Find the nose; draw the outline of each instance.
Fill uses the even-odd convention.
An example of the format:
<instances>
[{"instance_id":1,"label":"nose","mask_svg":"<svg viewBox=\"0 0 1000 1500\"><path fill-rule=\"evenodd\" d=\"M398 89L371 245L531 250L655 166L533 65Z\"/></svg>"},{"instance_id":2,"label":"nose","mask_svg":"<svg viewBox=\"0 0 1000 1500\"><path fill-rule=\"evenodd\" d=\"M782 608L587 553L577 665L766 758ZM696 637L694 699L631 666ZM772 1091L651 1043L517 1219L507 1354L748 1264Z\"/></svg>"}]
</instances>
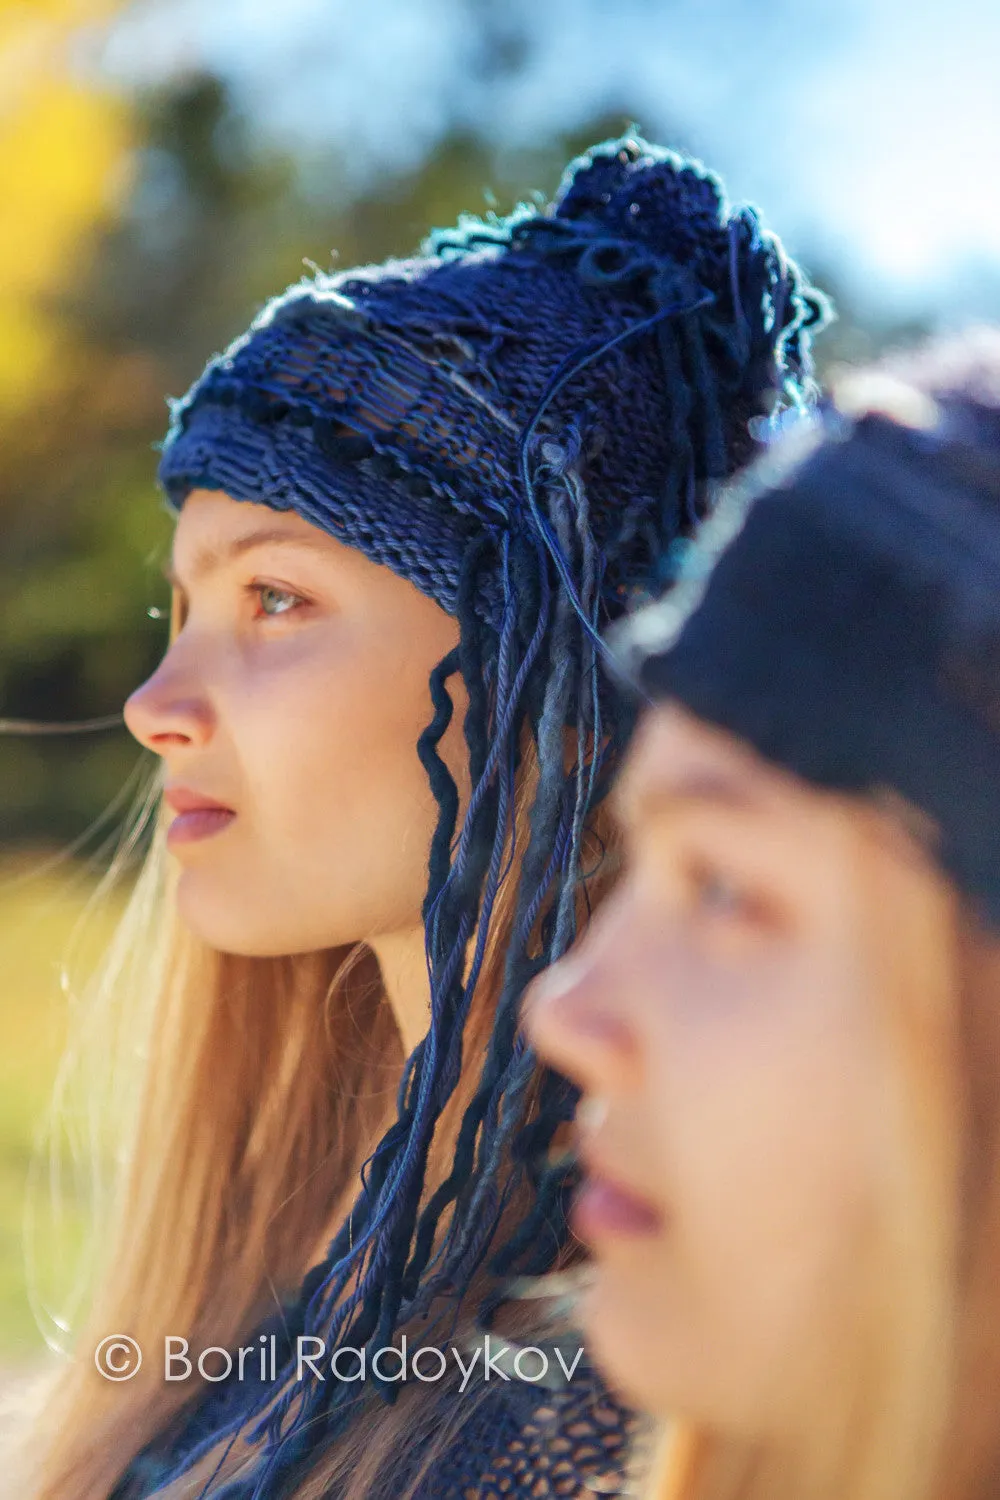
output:
<instances>
[{"instance_id":1,"label":"nose","mask_svg":"<svg viewBox=\"0 0 1000 1500\"><path fill-rule=\"evenodd\" d=\"M593 920L590 929L573 950L534 980L525 995L522 1023L529 1041L543 1059L587 1093L608 1094L627 1091L635 1086L642 1053L622 995L627 915L614 896Z\"/></svg>"},{"instance_id":2,"label":"nose","mask_svg":"<svg viewBox=\"0 0 1000 1500\"><path fill-rule=\"evenodd\" d=\"M208 742L214 728L214 714L207 695L184 668L172 646L152 675L130 695L124 705L124 719L129 730L139 743L158 754L164 755L181 746L202 747Z\"/></svg>"}]
</instances>

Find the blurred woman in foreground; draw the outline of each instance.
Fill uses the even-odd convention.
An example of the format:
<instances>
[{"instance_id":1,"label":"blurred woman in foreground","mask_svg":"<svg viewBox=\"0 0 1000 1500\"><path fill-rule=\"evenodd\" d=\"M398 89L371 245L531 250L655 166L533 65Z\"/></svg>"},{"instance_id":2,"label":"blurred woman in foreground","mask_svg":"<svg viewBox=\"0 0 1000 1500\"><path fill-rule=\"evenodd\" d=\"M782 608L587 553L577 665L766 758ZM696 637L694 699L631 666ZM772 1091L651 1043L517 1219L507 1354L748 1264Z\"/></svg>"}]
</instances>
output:
<instances>
[{"instance_id":1,"label":"blurred woman in foreground","mask_svg":"<svg viewBox=\"0 0 1000 1500\"><path fill-rule=\"evenodd\" d=\"M630 676L652 699L616 793L628 853L625 877L576 950L534 983L525 1015L531 1042L585 1091L579 1133L584 1179L574 1223L596 1258L582 1316L593 1350L622 1392L666 1422L652 1493L660 1499L977 1500L1000 1493L1000 574L1000 337L987 332L857 380L820 424L774 451L726 499L686 558L677 590L626 626L619 645Z\"/></svg>"}]
</instances>

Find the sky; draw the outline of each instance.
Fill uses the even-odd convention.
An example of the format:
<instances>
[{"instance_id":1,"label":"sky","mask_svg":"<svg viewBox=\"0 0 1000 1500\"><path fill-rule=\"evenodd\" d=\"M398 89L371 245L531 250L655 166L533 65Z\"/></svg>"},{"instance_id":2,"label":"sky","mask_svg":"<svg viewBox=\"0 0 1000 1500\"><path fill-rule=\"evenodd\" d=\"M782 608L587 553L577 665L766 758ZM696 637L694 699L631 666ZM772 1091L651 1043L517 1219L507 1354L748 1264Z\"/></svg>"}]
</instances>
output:
<instances>
[{"instance_id":1,"label":"sky","mask_svg":"<svg viewBox=\"0 0 1000 1500\"><path fill-rule=\"evenodd\" d=\"M649 138L682 145L722 173L733 201L751 201L813 271L831 268L863 311L897 316L937 314L943 322L1000 314L1000 5L991 0L480 0L136 0L102 44L99 66L125 88L207 65L227 78L259 130L306 153L332 145L346 164L348 193L378 172L414 168L451 127L462 126L505 150L519 150L608 112L634 118Z\"/></svg>"}]
</instances>

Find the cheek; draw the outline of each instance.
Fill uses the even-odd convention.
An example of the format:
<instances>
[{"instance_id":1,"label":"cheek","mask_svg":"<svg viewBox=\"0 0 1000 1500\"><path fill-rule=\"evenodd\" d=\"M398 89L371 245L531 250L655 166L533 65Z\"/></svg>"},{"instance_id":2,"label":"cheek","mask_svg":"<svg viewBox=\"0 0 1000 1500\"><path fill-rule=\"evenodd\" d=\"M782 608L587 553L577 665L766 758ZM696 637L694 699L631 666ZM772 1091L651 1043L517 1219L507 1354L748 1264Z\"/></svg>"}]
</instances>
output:
<instances>
[{"instance_id":1,"label":"cheek","mask_svg":"<svg viewBox=\"0 0 1000 1500\"><path fill-rule=\"evenodd\" d=\"M357 855L363 840L384 854L391 838L393 862L408 862L413 856L413 843L423 849L436 810L427 777L417 755L417 740L432 713L426 677L399 670L372 671L361 661L346 664L318 687L314 681L302 684L290 711L286 754L278 765L294 774L281 774L274 785L274 808L285 824L304 840L345 841Z\"/></svg>"},{"instance_id":2,"label":"cheek","mask_svg":"<svg viewBox=\"0 0 1000 1500\"><path fill-rule=\"evenodd\" d=\"M850 996L850 985L796 962L780 963L715 984L707 993L691 988L658 1052L666 1064L658 1093L670 1115L677 1165L693 1228L712 1241L725 1265L742 1239L748 1269L773 1255L832 1250L856 1220L856 1207L871 1196L875 1172L874 1118L878 1103L871 1030L862 1014L841 1002Z\"/></svg>"},{"instance_id":3,"label":"cheek","mask_svg":"<svg viewBox=\"0 0 1000 1500\"><path fill-rule=\"evenodd\" d=\"M878 1205L877 1126L880 1104L876 1043L859 980L847 967L805 961L799 953L723 969L705 963L681 941L662 941L636 945L631 964L649 972L632 993L641 1017L647 1072L644 1130L634 1146L648 1173L656 1173L670 1214L667 1232L631 1259L603 1266L594 1297L596 1342L605 1346L618 1380L658 1410L672 1409L755 1429L769 1404L829 1354L830 1363L856 1312L852 1301Z\"/></svg>"},{"instance_id":4,"label":"cheek","mask_svg":"<svg viewBox=\"0 0 1000 1500\"><path fill-rule=\"evenodd\" d=\"M426 674L407 663L371 662L366 654L338 650L319 641L309 656L284 661L270 673L257 672L233 698L229 725L247 807L240 840L232 840L233 872L249 922L264 922L269 947L328 946L418 922L426 885L428 849L439 811L417 753L417 739L433 715Z\"/></svg>"}]
</instances>

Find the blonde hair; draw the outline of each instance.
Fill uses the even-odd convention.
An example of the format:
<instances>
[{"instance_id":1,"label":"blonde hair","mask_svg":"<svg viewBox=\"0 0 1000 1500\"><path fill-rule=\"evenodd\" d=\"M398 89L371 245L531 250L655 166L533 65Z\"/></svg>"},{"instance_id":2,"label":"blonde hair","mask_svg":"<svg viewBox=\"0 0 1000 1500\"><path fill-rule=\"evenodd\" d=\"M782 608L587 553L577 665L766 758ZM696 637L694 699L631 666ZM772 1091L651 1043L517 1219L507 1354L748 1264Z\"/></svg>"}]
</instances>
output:
<instances>
[{"instance_id":1,"label":"blonde hair","mask_svg":"<svg viewBox=\"0 0 1000 1500\"><path fill-rule=\"evenodd\" d=\"M1000 1482L1000 1094L1000 942L984 934L952 886L899 823L888 839L899 858L885 858L889 819L878 809L844 798L845 813L857 830L857 897L866 925L862 936L877 966L889 1075L886 1080L886 1198L873 1265L858 1270L867 1323L860 1342L846 1358L825 1410L814 1412L802 1454L784 1454L744 1445L683 1419L663 1425L646 1482L646 1500L987 1500Z\"/></svg>"},{"instance_id":2,"label":"blonde hair","mask_svg":"<svg viewBox=\"0 0 1000 1500\"><path fill-rule=\"evenodd\" d=\"M19 1492L36 1500L103 1500L129 1461L192 1401L191 1380L165 1385L149 1360L128 1383L107 1382L94 1367L93 1351L107 1335L125 1332L144 1350L160 1350L167 1334L186 1337L192 1350L232 1347L282 1300L291 1297L355 1202L360 1169L396 1112L395 1094L405 1057L373 954L364 945L288 957L248 958L214 952L183 926L176 913L162 819L157 816L152 842L113 943L82 1005L88 1045L73 1047L66 1068L87 1073L95 1056L117 1055L114 1122L91 1133L91 1144L120 1140L112 1183L97 1194L93 1239L99 1250L70 1360L32 1391L26 1409L33 1419L16 1458L26 1467ZM362 1497L389 1483L401 1432L433 1434L433 1454L476 1409L475 1397L444 1413L445 1388L424 1385L391 1408L373 1400L297 1491L298 1500L317 1500L335 1476L347 1482L347 1497ZM514 914L515 863L497 899L466 1038L467 1068L439 1123L424 1187L427 1195L442 1181L490 1030ZM599 807L588 832L604 856L580 897L580 910L598 900L617 872L616 841ZM524 750L513 819L516 848L524 848L538 762L529 741ZM197 1494L220 1456L214 1452L166 1493ZM178 630L179 610L175 596L170 637ZM144 815L156 816L156 787Z\"/></svg>"}]
</instances>

